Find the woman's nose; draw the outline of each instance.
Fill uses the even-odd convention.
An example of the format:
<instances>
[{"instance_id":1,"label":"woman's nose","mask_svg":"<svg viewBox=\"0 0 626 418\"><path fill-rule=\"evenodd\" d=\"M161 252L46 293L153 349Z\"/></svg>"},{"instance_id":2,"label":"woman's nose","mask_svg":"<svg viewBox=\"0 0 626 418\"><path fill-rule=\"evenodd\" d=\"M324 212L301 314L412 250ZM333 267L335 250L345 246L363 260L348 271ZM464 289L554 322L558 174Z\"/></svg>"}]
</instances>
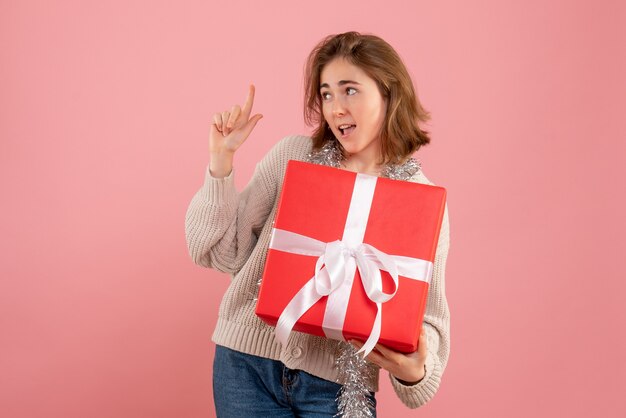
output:
<instances>
[{"instance_id":1,"label":"woman's nose","mask_svg":"<svg viewBox=\"0 0 626 418\"><path fill-rule=\"evenodd\" d=\"M338 99L333 101L333 106L332 111L335 116L341 116L345 114L346 113L346 109L344 104L341 99Z\"/></svg>"}]
</instances>

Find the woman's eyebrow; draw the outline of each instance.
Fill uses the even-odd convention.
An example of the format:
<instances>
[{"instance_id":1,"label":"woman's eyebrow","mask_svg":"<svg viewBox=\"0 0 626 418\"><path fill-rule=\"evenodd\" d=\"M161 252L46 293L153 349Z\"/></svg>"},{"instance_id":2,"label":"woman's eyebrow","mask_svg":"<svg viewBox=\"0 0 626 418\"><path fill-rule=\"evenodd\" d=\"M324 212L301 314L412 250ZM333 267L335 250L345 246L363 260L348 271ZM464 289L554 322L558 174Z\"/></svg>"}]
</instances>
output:
<instances>
[{"instance_id":1,"label":"woman's eyebrow","mask_svg":"<svg viewBox=\"0 0 626 418\"><path fill-rule=\"evenodd\" d=\"M347 84L354 84L359 85L361 84L357 82L352 80L340 80L337 84L340 86ZM324 83L320 85L320 89L323 88L328 88L330 87L328 83Z\"/></svg>"}]
</instances>

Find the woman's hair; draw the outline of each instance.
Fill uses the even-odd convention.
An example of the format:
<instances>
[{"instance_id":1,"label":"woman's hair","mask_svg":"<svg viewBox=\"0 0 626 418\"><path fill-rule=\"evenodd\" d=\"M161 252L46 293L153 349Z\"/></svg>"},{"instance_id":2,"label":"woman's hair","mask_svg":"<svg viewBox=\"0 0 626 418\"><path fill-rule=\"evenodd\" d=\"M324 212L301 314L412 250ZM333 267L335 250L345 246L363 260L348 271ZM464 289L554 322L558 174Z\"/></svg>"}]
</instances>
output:
<instances>
[{"instance_id":1,"label":"woman's hair","mask_svg":"<svg viewBox=\"0 0 626 418\"><path fill-rule=\"evenodd\" d=\"M422 106L417 98L410 75L398 54L387 42L377 36L362 34L355 32L347 32L336 35L331 35L322 40L312 51L307 60L305 70L305 93L304 120L310 126L315 127L313 135L313 149L318 150L328 141L334 141L335 137L323 116L320 89L321 72L326 65L336 58L344 58L350 63L360 68L376 81L380 92L388 104L384 122L380 132L382 163L400 163L430 141L428 133L420 128L418 124L429 120L429 114Z\"/></svg>"}]
</instances>

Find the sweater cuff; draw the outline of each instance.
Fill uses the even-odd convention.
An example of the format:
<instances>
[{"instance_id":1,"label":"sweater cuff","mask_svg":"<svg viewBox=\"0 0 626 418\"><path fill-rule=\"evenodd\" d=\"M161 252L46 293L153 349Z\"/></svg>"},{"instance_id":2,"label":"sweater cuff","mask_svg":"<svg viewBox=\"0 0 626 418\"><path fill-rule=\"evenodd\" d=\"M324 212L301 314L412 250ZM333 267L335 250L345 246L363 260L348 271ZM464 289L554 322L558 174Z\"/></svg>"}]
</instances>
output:
<instances>
[{"instance_id":1,"label":"sweater cuff","mask_svg":"<svg viewBox=\"0 0 626 418\"><path fill-rule=\"evenodd\" d=\"M426 361L426 373L422 380L414 385L408 386L401 384L390 372L389 374L393 389L404 404L410 408L416 408L422 406L434 396L439 386L440 380L440 375L435 362L435 355L429 351Z\"/></svg>"},{"instance_id":2,"label":"sweater cuff","mask_svg":"<svg viewBox=\"0 0 626 418\"><path fill-rule=\"evenodd\" d=\"M207 166L205 177L205 182L203 186L203 194L205 199L211 203L220 204L233 200L236 196L236 190L234 182L234 167L226 177L220 178L213 177L210 172L210 166Z\"/></svg>"}]
</instances>

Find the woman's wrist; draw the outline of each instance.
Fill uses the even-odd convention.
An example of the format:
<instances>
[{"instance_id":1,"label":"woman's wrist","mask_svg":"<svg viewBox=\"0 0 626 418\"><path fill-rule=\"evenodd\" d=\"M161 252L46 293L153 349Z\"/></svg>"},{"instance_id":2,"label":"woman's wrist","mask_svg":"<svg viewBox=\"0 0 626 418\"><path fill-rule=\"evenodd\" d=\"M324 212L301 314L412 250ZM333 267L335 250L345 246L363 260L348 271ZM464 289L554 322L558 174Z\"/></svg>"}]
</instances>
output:
<instances>
[{"instance_id":1,"label":"woman's wrist","mask_svg":"<svg viewBox=\"0 0 626 418\"><path fill-rule=\"evenodd\" d=\"M216 153L211 155L209 166L211 175L216 178L220 178L227 177L231 173L233 165L234 153L224 153L218 154Z\"/></svg>"},{"instance_id":2,"label":"woman's wrist","mask_svg":"<svg viewBox=\"0 0 626 418\"><path fill-rule=\"evenodd\" d=\"M417 380L419 381L411 382L405 381L394 376L395 379L400 383L405 386L412 386L416 385L422 381L426 375L426 367L424 364L424 374L421 379Z\"/></svg>"}]
</instances>

